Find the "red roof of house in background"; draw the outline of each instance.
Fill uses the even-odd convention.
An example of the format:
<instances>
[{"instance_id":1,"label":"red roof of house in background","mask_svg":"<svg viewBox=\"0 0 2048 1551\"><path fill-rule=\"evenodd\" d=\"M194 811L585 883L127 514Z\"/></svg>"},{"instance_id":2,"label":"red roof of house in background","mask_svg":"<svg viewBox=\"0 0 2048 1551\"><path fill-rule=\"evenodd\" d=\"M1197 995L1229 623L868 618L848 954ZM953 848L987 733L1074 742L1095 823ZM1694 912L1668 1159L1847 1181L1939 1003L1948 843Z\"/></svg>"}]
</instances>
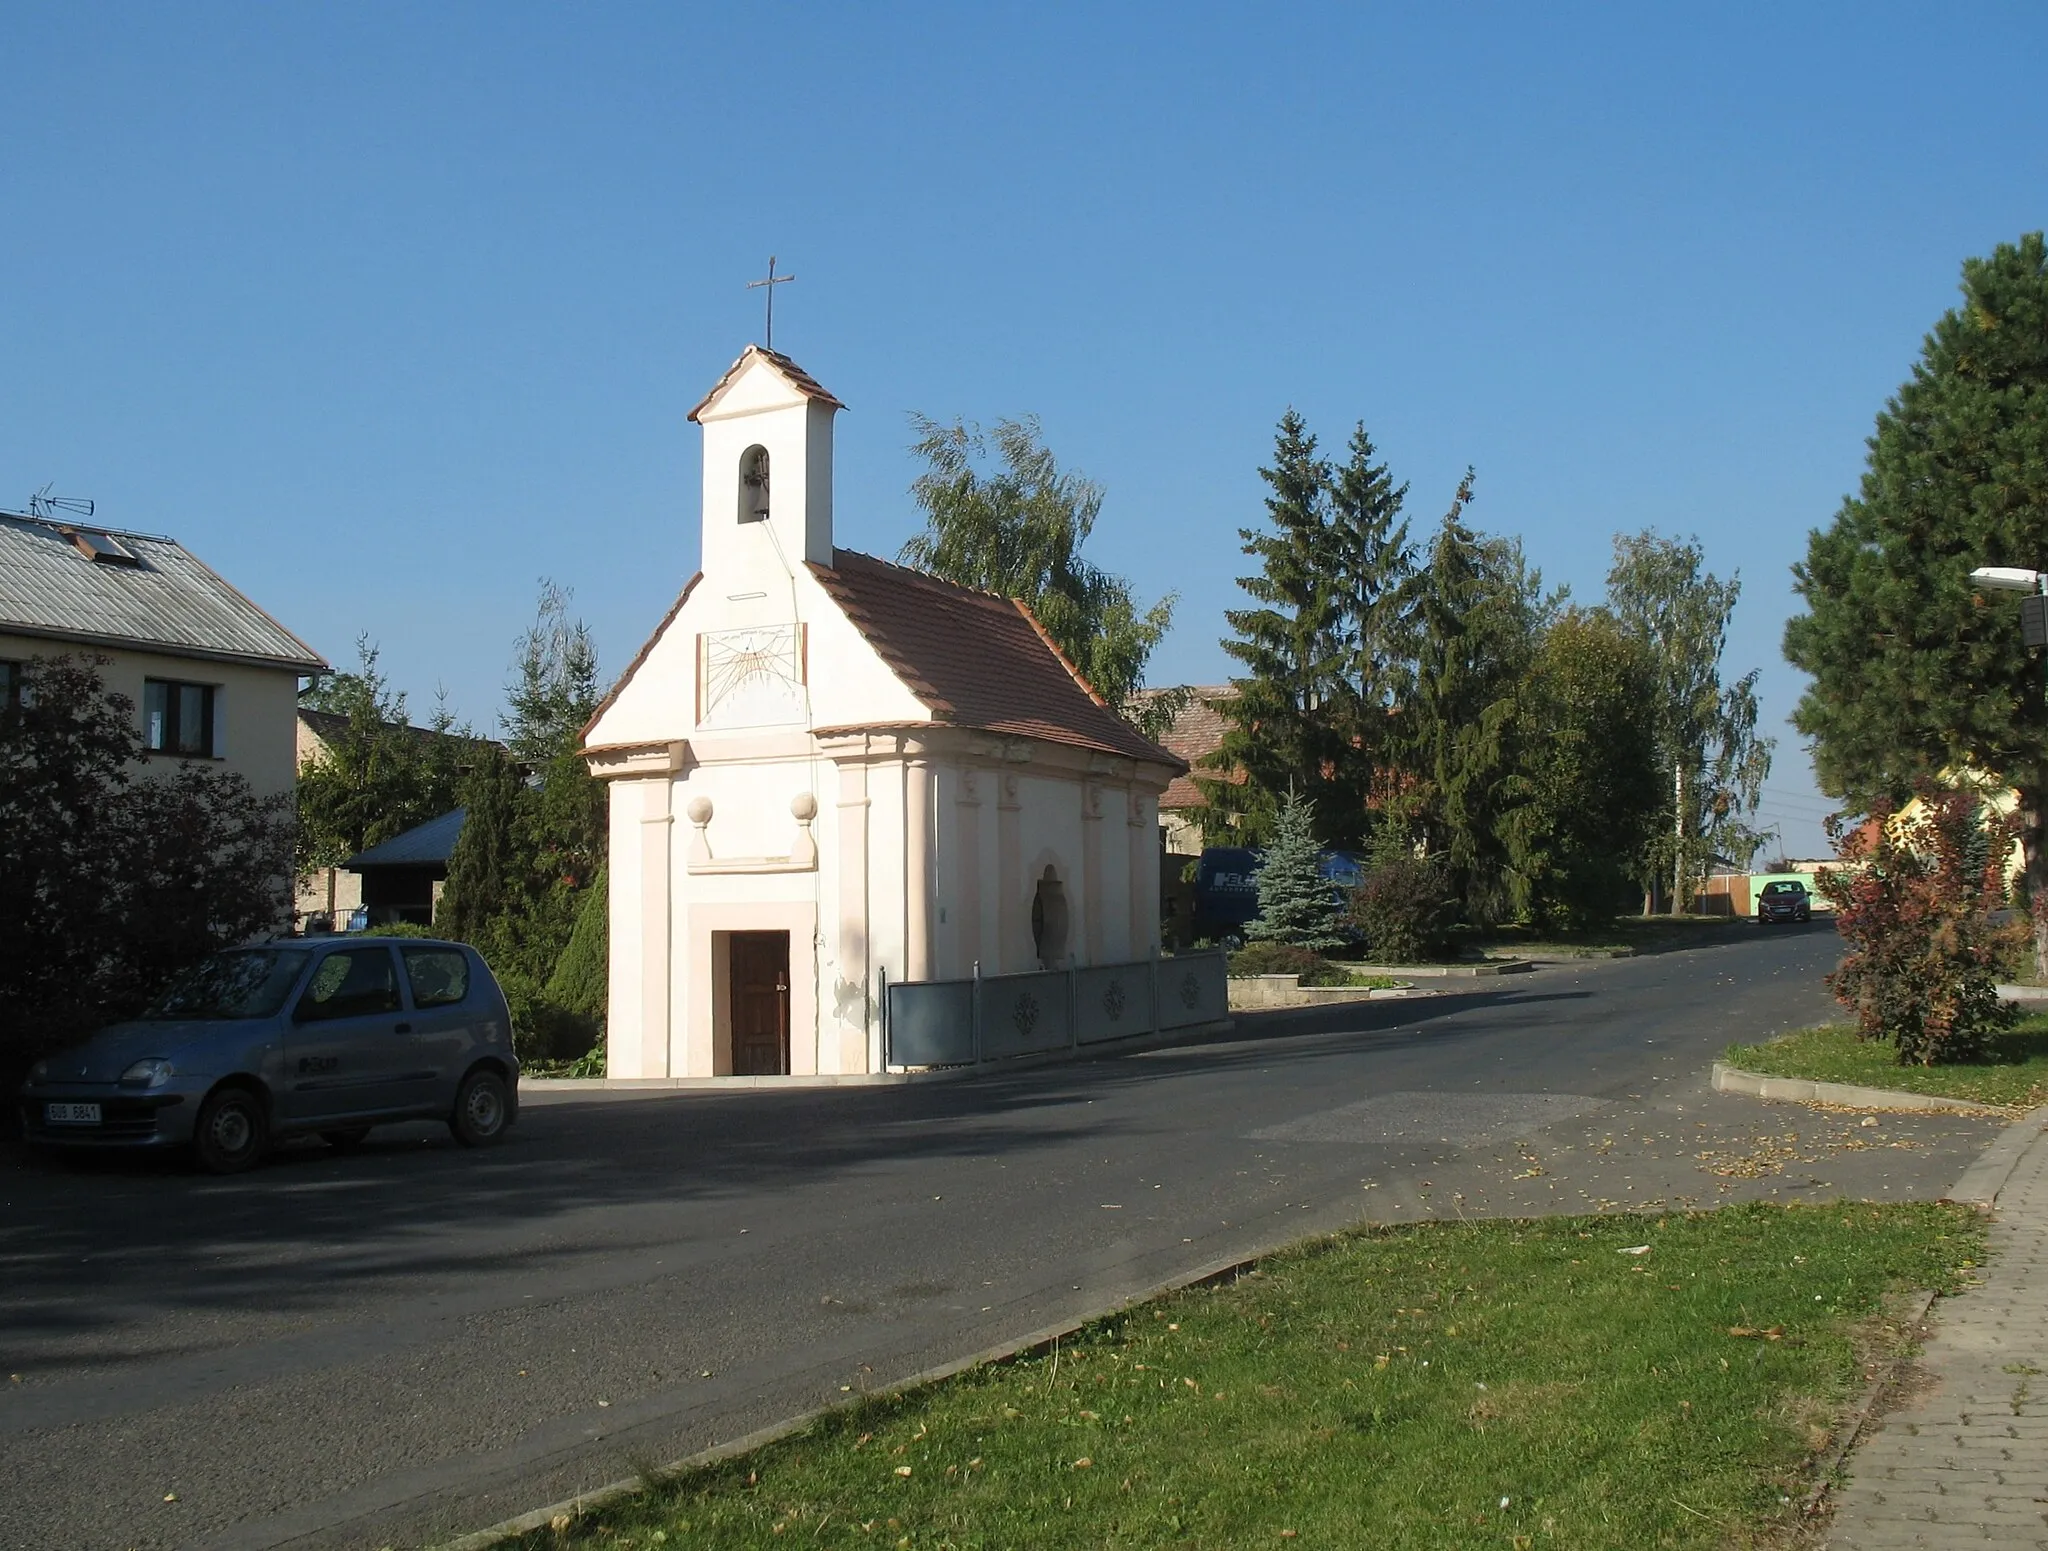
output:
<instances>
[{"instance_id":1,"label":"red roof of house in background","mask_svg":"<svg viewBox=\"0 0 2048 1551\"><path fill-rule=\"evenodd\" d=\"M1182 759L1142 736L1107 705L1053 643L1029 608L1019 601L962 586L855 552L836 548L833 567L810 566L814 576L883 659L941 724L1037 738L1183 769Z\"/></svg>"},{"instance_id":2,"label":"red roof of house in background","mask_svg":"<svg viewBox=\"0 0 2048 1551\"><path fill-rule=\"evenodd\" d=\"M1238 693L1232 685L1193 686L1194 698L1179 714L1158 741L1192 767L1219 747L1230 723L1213 703L1230 699ZM1185 773L1177 777L1161 795L1159 807L1166 811L1194 809L1207 805L1192 773ZM1206 772L1210 778L1242 783L1242 771ZM1146 697L1160 693L1148 690Z\"/></svg>"}]
</instances>

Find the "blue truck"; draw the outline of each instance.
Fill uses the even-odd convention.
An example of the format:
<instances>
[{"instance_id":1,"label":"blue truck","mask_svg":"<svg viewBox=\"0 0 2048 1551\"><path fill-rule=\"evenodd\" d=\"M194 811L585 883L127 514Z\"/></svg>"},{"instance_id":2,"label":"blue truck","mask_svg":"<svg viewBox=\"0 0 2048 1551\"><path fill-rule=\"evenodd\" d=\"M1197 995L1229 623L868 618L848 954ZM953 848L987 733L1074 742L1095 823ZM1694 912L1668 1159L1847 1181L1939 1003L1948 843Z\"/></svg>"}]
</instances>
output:
<instances>
[{"instance_id":1,"label":"blue truck","mask_svg":"<svg viewBox=\"0 0 2048 1551\"><path fill-rule=\"evenodd\" d=\"M1238 847L1207 847L1197 863L1194 894L1194 933L1200 939L1242 938L1247 925L1258 912L1257 875L1264 858L1261 850ZM1343 894L1357 885L1364 875L1363 859L1355 853L1327 850L1320 853L1321 871L1332 885L1332 898L1341 901Z\"/></svg>"}]
</instances>

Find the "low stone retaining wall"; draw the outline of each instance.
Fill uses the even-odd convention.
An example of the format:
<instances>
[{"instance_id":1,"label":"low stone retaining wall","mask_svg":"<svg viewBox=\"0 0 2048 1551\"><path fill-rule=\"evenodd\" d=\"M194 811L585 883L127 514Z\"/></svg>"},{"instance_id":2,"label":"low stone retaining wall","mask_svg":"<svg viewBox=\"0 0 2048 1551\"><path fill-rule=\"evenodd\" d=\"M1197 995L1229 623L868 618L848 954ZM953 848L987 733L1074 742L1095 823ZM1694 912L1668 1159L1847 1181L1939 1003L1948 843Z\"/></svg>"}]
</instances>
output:
<instances>
[{"instance_id":1,"label":"low stone retaining wall","mask_svg":"<svg viewBox=\"0 0 2048 1551\"><path fill-rule=\"evenodd\" d=\"M1432 995L1437 993L1410 986L1372 988L1360 986L1301 986L1297 975L1232 976L1229 980L1229 1007L1232 1012L1279 1008L1295 1008Z\"/></svg>"},{"instance_id":2,"label":"low stone retaining wall","mask_svg":"<svg viewBox=\"0 0 2048 1551\"><path fill-rule=\"evenodd\" d=\"M1406 980L1425 979L1449 980L1486 978L1531 971L1535 964L1527 959L1499 959L1479 962L1437 965L1384 965L1358 964L1345 966L1358 974L1393 977Z\"/></svg>"}]
</instances>

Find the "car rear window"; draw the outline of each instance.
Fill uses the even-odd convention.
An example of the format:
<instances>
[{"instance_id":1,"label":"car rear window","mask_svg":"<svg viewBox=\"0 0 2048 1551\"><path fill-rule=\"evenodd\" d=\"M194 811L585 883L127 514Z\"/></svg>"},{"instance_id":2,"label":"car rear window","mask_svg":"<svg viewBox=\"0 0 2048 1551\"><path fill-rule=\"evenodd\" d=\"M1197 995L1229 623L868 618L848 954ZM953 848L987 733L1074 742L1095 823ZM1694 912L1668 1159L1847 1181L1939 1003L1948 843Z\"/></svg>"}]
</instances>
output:
<instances>
[{"instance_id":1,"label":"car rear window","mask_svg":"<svg viewBox=\"0 0 2048 1551\"><path fill-rule=\"evenodd\" d=\"M455 949L418 948L402 950L415 1007L426 1008L456 1004L466 999L469 981L469 967L466 955Z\"/></svg>"}]
</instances>

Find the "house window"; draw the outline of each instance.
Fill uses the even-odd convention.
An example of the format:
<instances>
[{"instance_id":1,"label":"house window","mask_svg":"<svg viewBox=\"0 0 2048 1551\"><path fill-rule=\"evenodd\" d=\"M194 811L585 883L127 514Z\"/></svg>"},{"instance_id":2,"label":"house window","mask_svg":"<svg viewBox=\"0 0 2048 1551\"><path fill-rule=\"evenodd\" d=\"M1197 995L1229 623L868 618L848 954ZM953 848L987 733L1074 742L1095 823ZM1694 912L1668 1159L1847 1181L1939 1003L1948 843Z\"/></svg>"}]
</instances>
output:
<instances>
[{"instance_id":1,"label":"house window","mask_svg":"<svg viewBox=\"0 0 2048 1551\"><path fill-rule=\"evenodd\" d=\"M22 664L16 661L0 660L0 712L16 709L21 703L22 691Z\"/></svg>"},{"instance_id":2,"label":"house window","mask_svg":"<svg viewBox=\"0 0 2048 1551\"><path fill-rule=\"evenodd\" d=\"M146 747L150 752L208 759L216 754L214 732L216 690L215 686L159 680L144 680L144 730Z\"/></svg>"}]
</instances>

